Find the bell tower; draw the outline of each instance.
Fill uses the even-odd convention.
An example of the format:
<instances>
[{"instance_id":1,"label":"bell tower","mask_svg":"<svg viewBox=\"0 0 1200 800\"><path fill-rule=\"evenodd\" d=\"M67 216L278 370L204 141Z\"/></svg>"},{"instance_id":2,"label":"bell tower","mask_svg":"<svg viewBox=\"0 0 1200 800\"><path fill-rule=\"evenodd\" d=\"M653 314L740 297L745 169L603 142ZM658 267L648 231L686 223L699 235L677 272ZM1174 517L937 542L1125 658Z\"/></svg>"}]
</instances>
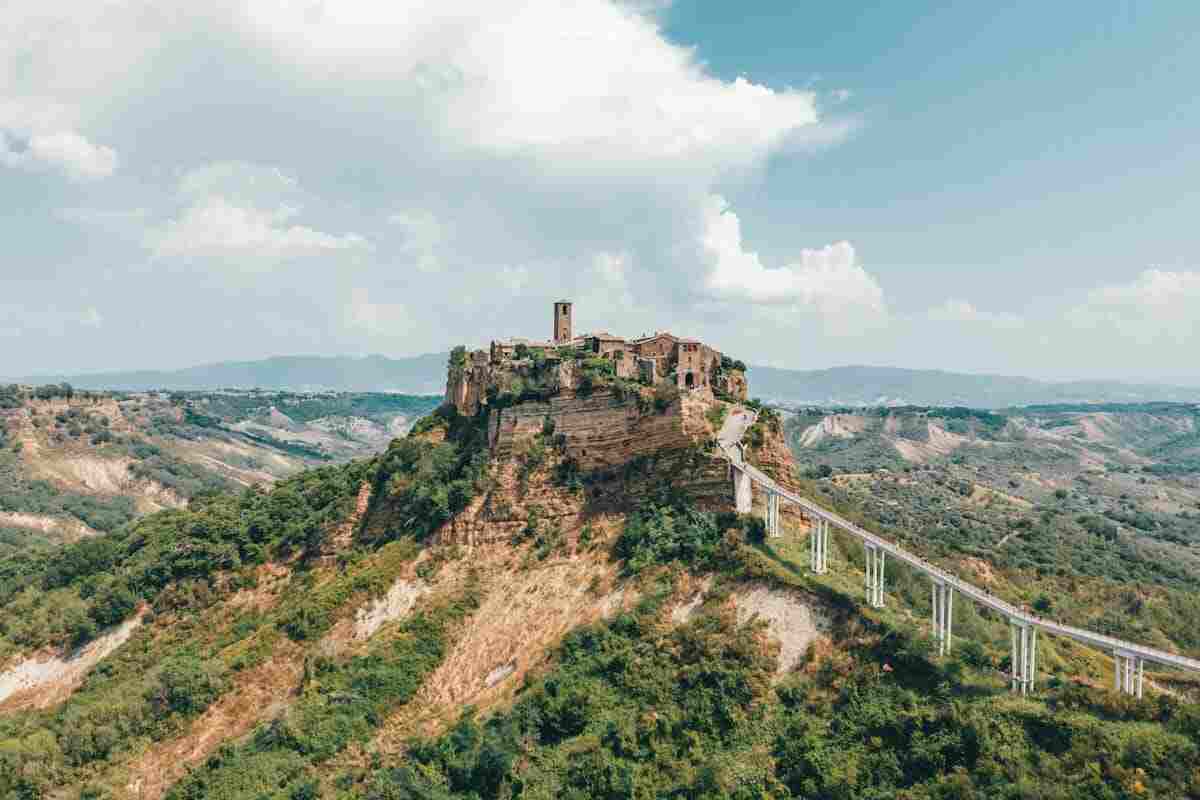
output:
<instances>
[{"instance_id":1,"label":"bell tower","mask_svg":"<svg viewBox=\"0 0 1200 800\"><path fill-rule=\"evenodd\" d=\"M569 344L573 338L572 331L572 302L564 300L554 303L553 340L556 344Z\"/></svg>"}]
</instances>

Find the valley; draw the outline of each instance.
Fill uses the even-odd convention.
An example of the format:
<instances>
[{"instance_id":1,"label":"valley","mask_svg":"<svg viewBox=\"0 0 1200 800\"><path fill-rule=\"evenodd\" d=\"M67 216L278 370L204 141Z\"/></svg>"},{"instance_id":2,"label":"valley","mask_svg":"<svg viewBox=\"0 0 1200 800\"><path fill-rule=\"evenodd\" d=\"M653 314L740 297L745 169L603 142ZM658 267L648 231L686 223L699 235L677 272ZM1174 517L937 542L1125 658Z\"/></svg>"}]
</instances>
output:
<instances>
[{"instance_id":1,"label":"valley","mask_svg":"<svg viewBox=\"0 0 1200 800\"><path fill-rule=\"evenodd\" d=\"M163 509L184 507L190 499L209 493L268 484L314 465L346 461L377 453L438 403L435 398L406 395L237 391L171 392L99 392L54 385L32 387L0 386L0 556L27 547L43 547L111 531L135 517Z\"/></svg>"}]
</instances>

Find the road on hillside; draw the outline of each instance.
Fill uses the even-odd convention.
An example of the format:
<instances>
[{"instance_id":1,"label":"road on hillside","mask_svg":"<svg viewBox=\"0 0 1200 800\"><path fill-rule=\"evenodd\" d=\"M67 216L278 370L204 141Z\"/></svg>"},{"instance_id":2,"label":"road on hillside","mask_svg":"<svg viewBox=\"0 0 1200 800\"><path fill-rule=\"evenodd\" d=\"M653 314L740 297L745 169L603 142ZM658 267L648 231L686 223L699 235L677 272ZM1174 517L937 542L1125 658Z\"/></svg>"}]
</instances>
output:
<instances>
[{"instance_id":1,"label":"road on hillside","mask_svg":"<svg viewBox=\"0 0 1200 800\"><path fill-rule=\"evenodd\" d=\"M717 438L720 446L726 453L730 454L730 458L740 461L740 451L738 447L746 431L756 420L756 412L740 407L732 409L723 424Z\"/></svg>"}]
</instances>

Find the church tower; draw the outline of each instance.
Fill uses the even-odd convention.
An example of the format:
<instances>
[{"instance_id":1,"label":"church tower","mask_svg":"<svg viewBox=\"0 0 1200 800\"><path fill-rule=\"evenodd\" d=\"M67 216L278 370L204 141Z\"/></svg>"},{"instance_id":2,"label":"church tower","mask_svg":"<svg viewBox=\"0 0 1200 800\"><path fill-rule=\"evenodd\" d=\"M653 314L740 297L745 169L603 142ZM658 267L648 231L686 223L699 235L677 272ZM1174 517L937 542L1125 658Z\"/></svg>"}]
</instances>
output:
<instances>
[{"instance_id":1,"label":"church tower","mask_svg":"<svg viewBox=\"0 0 1200 800\"><path fill-rule=\"evenodd\" d=\"M553 340L555 344L569 344L572 339L572 322L571 318L572 308L572 302L565 300L554 303L554 327Z\"/></svg>"}]
</instances>

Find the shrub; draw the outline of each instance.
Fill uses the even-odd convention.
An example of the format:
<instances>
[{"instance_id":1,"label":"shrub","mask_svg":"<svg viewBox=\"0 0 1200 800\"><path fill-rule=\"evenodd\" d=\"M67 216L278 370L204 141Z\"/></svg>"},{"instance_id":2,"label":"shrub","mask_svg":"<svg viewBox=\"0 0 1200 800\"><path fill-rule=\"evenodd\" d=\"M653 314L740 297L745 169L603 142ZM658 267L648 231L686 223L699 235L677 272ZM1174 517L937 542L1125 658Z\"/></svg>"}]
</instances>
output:
<instances>
[{"instance_id":1,"label":"shrub","mask_svg":"<svg viewBox=\"0 0 1200 800\"><path fill-rule=\"evenodd\" d=\"M686 506L657 505L651 504L633 512L627 517L622 533L616 542L614 554L625 560L624 569L629 574L636 574L653 564L663 564L676 561L700 570L711 569L719 563L726 532L732 529L738 534L755 541L762 541L765 531L762 520L746 516L740 517L728 514L716 515Z\"/></svg>"},{"instance_id":2,"label":"shrub","mask_svg":"<svg viewBox=\"0 0 1200 800\"><path fill-rule=\"evenodd\" d=\"M106 627L118 624L129 616L138 605L138 598L123 582L114 585L110 585L95 595L88 612L92 619L101 627Z\"/></svg>"},{"instance_id":3,"label":"shrub","mask_svg":"<svg viewBox=\"0 0 1200 800\"><path fill-rule=\"evenodd\" d=\"M655 386L653 403L656 410L660 413L665 413L668 409L680 396L680 392L675 383L668 380L665 380L660 382Z\"/></svg>"},{"instance_id":4,"label":"shrub","mask_svg":"<svg viewBox=\"0 0 1200 800\"><path fill-rule=\"evenodd\" d=\"M179 656L165 662L161 667L151 689L147 690L146 697L156 715L161 718L174 714L189 716L197 715L210 705L222 692L224 687L219 668L215 665L206 663L193 656Z\"/></svg>"},{"instance_id":5,"label":"shrub","mask_svg":"<svg viewBox=\"0 0 1200 800\"><path fill-rule=\"evenodd\" d=\"M422 420L420 431L441 427L447 431L445 441L435 445L411 436L394 441L380 460L375 480L375 497L389 497L396 529L407 531L418 538L426 537L469 504L484 484L488 465L486 446L486 417L482 415L475 418L462 417L452 406L444 406Z\"/></svg>"}]
</instances>

